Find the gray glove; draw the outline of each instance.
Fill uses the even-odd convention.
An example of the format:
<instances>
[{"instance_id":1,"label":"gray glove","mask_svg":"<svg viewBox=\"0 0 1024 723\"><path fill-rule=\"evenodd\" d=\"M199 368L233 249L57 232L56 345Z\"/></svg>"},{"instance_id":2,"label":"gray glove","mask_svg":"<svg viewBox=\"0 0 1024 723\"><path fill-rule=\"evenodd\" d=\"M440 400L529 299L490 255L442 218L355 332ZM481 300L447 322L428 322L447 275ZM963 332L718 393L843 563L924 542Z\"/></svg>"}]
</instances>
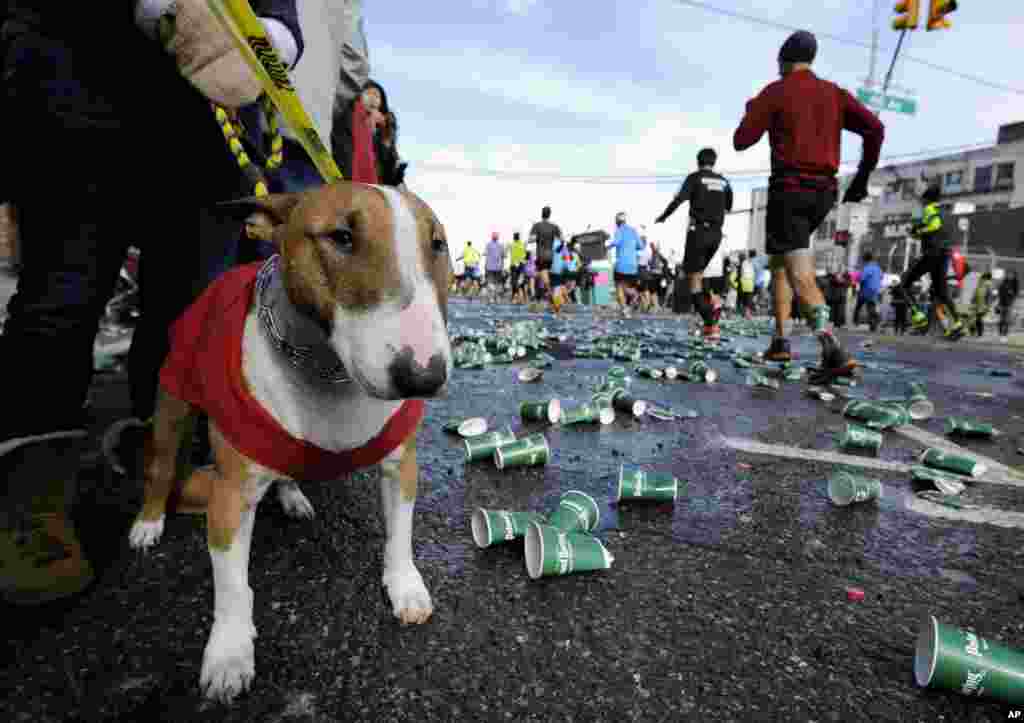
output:
<instances>
[{"instance_id":1,"label":"gray glove","mask_svg":"<svg viewBox=\"0 0 1024 723\"><path fill-rule=\"evenodd\" d=\"M150 37L160 42L166 52L174 57L182 75L208 99L224 107L235 109L256 101L264 91L259 79L250 68L230 35L210 9L206 0L140 0L136 8L135 18L138 26ZM273 44L287 65L295 61L297 46L289 31L278 21L264 18L263 23Z\"/></svg>"}]
</instances>

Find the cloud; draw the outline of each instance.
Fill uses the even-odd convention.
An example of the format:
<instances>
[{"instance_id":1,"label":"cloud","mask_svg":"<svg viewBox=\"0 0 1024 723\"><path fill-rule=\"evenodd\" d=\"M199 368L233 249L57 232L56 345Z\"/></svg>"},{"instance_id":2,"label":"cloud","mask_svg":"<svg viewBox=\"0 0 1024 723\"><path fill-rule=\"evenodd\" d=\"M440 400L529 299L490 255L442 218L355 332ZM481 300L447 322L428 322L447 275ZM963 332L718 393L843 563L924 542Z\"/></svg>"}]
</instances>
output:
<instances>
[{"instance_id":1,"label":"cloud","mask_svg":"<svg viewBox=\"0 0 1024 723\"><path fill-rule=\"evenodd\" d=\"M538 2L538 0L504 0L504 9L507 13L520 16L526 15Z\"/></svg>"}]
</instances>

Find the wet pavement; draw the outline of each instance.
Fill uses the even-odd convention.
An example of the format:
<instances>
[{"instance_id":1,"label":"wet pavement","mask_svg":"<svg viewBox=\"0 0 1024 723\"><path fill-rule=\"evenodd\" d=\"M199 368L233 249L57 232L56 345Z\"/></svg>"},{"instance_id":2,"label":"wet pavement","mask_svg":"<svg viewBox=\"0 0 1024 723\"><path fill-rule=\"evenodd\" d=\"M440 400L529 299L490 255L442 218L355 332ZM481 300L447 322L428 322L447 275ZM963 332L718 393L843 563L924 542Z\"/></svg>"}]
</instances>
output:
<instances>
[{"instance_id":1,"label":"wet pavement","mask_svg":"<svg viewBox=\"0 0 1024 723\"><path fill-rule=\"evenodd\" d=\"M731 437L831 452L846 421L833 407L804 395L804 382L784 382L778 392L745 386L748 371L718 358L708 362L722 374L716 385L633 379L633 395L698 416L670 421L619 418L612 424L560 428L518 420L519 403L558 397L566 408L587 402L609 366L636 364L573 357L573 339L592 333L651 333L646 342L669 352L687 326L671 316L609 322L586 310L555 317L455 300L451 305L452 330L490 329L496 320L540 319L546 328L567 338L547 349L557 359L536 385L517 381L523 362L456 371L448 398L431 401L419 442L421 482L414 535L415 556L435 603L434 618L423 627L403 628L392 619L379 585L382 531L375 471L340 482L302 486L318 514L313 521L290 520L270 493L259 508L252 549L251 585L255 592L256 670L254 688L229 707L204 702L197 691L200 662L212 616L212 579L201 517L173 516L156 551L145 557L127 547L127 531L141 500L140 486L93 465L83 473L75 517L101 580L77 601L34 610L2 609L3 619L14 623L0 673L0 689L13 692L0 706L3 720L376 721L532 720L539 721L701 721L1007 720L1010 707L917 688L913 678L914 641L925 614L1024 650L1024 529L929 516L910 508L914 487L905 473L866 473L884 482L879 502L835 508L824 492L831 465L736 452L723 441ZM1005 433L994 441L957 441L1011 468L1024 466L1024 368L1017 352L883 339L862 351L862 335L845 337L867 367L852 395L897 396L910 380L924 382L937 414L916 426L939 436L949 414L990 421ZM616 559L608 571L532 581L525 571L522 542L478 550L468 520L477 506L547 512L569 488L587 491L603 505L599 535ZM450 419L485 416L491 428L546 433L553 457L547 466L498 471L488 462L465 464L461 441L440 429ZM608 503L622 462L671 472L685 484L675 505ZM97 432L127 409L127 386L121 374L99 375L93 402ZM971 504L1024 514L1024 485L975 483L961 497ZM887 431L880 458L911 464L924 448L918 441ZM799 363L817 361L817 343L806 333L793 339ZM766 337L735 339L730 348L765 349ZM861 602L847 601L848 586L866 592ZM989 369L1011 370L1012 377L989 377Z\"/></svg>"}]
</instances>

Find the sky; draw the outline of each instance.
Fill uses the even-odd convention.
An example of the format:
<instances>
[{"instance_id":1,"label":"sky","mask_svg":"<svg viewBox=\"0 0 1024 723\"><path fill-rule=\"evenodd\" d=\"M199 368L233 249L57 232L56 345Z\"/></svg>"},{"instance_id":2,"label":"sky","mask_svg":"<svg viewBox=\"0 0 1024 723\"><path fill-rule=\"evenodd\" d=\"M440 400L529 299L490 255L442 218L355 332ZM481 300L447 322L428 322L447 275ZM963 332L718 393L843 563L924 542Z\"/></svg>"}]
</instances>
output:
<instances>
[{"instance_id":1,"label":"sky","mask_svg":"<svg viewBox=\"0 0 1024 723\"><path fill-rule=\"evenodd\" d=\"M467 239L480 249L496 230L507 243L515 230L526 235L545 204L553 207L552 219L568 234L599 228L612 231L616 211L625 211L634 226L646 225L648 237L666 251L681 253L687 207L681 207L665 225L652 224L673 196L683 176L695 169L697 150L709 145L719 152L718 170L732 177L736 209L750 208L750 189L763 186L770 160L767 139L743 153L733 152L731 139L748 100L777 77L776 53L790 31L722 15L675 0L448 0L432 3L366 2L365 12L372 76L384 86L399 121L399 152L410 163L406 185L431 205L445 226L454 254L460 254ZM908 33L893 73L891 94L917 99L916 115L882 114L887 131L882 159L934 149L994 142L999 125L1024 119L1024 78L1019 78L1020 38L1024 36L1024 4L1016 0L962 0L948 31ZM830 40L825 34L870 44L873 24L871 2L853 0L793 1L707 0L713 7L815 32L820 44L814 71L854 92L868 75L871 50ZM880 81L891 61L899 33L890 28L894 2L879 2L880 48L877 71ZM740 213L726 220L726 249L745 248L749 216ZM582 183L543 178L543 174L608 177L670 177L657 183L622 180ZM855 165L860 155L860 138L844 133L843 160ZM924 64L937 64L1017 91L989 87Z\"/></svg>"}]
</instances>

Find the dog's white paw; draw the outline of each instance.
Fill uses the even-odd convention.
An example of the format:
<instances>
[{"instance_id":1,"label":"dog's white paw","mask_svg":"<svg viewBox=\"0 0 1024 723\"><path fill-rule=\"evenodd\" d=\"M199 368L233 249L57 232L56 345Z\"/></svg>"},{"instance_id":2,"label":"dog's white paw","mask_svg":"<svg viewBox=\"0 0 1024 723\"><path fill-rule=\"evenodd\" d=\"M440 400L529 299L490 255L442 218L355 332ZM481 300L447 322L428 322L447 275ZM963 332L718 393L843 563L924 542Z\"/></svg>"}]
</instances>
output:
<instances>
[{"instance_id":1,"label":"dog's white paw","mask_svg":"<svg viewBox=\"0 0 1024 723\"><path fill-rule=\"evenodd\" d=\"M421 624L427 622L433 611L430 595L417 568L411 562L385 569L382 580L392 604L394 615L404 624Z\"/></svg>"},{"instance_id":2,"label":"dog's white paw","mask_svg":"<svg viewBox=\"0 0 1024 723\"><path fill-rule=\"evenodd\" d=\"M134 549L146 549L157 543L160 539L164 530L165 516L161 515L157 520L150 521L137 519L131 528L129 538L130 546Z\"/></svg>"},{"instance_id":3,"label":"dog's white paw","mask_svg":"<svg viewBox=\"0 0 1024 723\"><path fill-rule=\"evenodd\" d=\"M200 679L200 687L207 698L229 704L239 693L249 689L255 674L255 662L253 638L255 631L250 621L239 620L226 623L215 623L204 653Z\"/></svg>"},{"instance_id":4,"label":"dog's white paw","mask_svg":"<svg viewBox=\"0 0 1024 723\"><path fill-rule=\"evenodd\" d=\"M288 516L297 519L311 519L315 516L313 507L296 482L289 480L277 480L277 486L278 498L283 509Z\"/></svg>"}]
</instances>

